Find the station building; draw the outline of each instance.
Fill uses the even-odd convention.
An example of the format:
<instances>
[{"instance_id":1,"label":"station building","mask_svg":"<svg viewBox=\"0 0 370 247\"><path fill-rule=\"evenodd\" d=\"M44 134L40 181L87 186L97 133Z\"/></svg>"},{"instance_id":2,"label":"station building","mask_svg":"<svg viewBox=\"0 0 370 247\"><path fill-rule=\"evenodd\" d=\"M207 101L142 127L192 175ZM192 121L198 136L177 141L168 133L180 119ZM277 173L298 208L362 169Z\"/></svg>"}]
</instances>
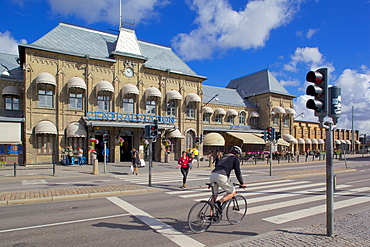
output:
<instances>
[{"instance_id":1,"label":"station building","mask_svg":"<svg viewBox=\"0 0 370 247\"><path fill-rule=\"evenodd\" d=\"M130 161L132 148L138 149L144 157L148 150L148 143L144 135L145 125L151 125L157 119L161 133L153 146L154 160L164 162L167 153L171 159L177 159L183 150L198 149L199 157L207 157L217 151L224 151L233 145L241 145L244 152L260 152L266 149L262 131L271 126L281 133L282 137L276 145L276 149L302 150L298 142L306 131L299 127L301 123L295 123L294 118L293 100L296 96L289 94L286 90L267 69L232 80L225 88L204 85L205 77L196 73L168 47L144 41L138 39L134 30L121 27L117 35L65 23L60 24L33 43L19 45L19 55L0 54L1 63L10 76L0 76L0 89L2 93L0 117L0 159L5 159L9 163L31 163L60 162L64 148L71 145L75 151L80 146L84 151L84 157L89 159L92 153L96 153L99 161L104 159L102 154L104 147L103 136L109 136L105 144L109 151L108 162L119 162ZM308 138L326 139L322 136L318 136L309 132ZM339 140L348 140L347 136L335 137Z\"/></svg>"}]
</instances>

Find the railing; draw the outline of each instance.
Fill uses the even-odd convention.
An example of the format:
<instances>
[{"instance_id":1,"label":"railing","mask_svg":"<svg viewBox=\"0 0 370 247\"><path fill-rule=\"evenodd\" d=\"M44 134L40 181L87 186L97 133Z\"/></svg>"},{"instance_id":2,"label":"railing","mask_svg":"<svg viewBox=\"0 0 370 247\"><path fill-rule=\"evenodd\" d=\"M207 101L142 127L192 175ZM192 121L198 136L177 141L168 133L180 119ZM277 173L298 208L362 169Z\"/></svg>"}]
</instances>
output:
<instances>
[{"instance_id":1,"label":"railing","mask_svg":"<svg viewBox=\"0 0 370 247\"><path fill-rule=\"evenodd\" d=\"M45 175L49 175L56 176L56 166L55 161L51 163L30 164L18 164L14 163L13 165L6 164L2 164L1 171L9 171L9 174L4 174L6 175L15 177L18 176L24 176Z\"/></svg>"}]
</instances>

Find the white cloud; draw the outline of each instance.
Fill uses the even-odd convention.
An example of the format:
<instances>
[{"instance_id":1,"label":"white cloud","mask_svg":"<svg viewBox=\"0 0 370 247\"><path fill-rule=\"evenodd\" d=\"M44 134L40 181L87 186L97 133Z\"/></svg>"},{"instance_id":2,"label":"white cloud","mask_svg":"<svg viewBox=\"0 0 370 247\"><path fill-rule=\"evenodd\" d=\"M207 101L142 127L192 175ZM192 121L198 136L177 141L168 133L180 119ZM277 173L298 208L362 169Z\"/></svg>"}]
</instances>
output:
<instances>
[{"instance_id":1,"label":"white cloud","mask_svg":"<svg viewBox=\"0 0 370 247\"><path fill-rule=\"evenodd\" d=\"M237 11L233 10L228 0L194 0L189 3L191 8L196 11L198 15L194 23L199 26L189 33L182 33L173 39L173 45L177 51L185 60L189 60L210 58L215 51L222 51L226 49L237 48L246 49L263 47L268 39L271 31L285 24L291 20L293 14L297 11L300 1L284 0L261 0L249 1L243 10Z\"/></svg>"},{"instance_id":2,"label":"white cloud","mask_svg":"<svg viewBox=\"0 0 370 247\"><path fill-rule=\"evenodd\" d=\"M364 66L357 70L348 69L344 70L338 79L332 84L341 87L342 101L342 115L339 119L338 124L338 128L348 129L352 129L352 106L354 106L354 129L358 130L362 133L368 132L368 124L370 120L370 116L369 112L370 106L370 69ZM293 104L297 113L304 112L304 120L311 121L318 121L318 118L314 116L314 111L306 109L306 101L312 97L305 95L300 95Z\"/></svg>"},{"instance_id":3,"label":"white cloud","mask_svg":"<svg viewBox=\"0 0 370 247\"><path fill-rule=\"evenodd\" d=\"M18 54L18 44L21 43L27 43L27 41L23 39L19 41L18 41L13 37L9 31L6 31L3 33L0 32L0 52L4 53L13 54Z\"/></svg>"},{"instance_id":4,"label":"white cloud","mask_svg":"<svg viewBox=\"0 0 370 247\"><path fill-rule=\"evenodd\" d=\"M321 52L319 51L318 47L305 47L303 48L297 47L293 55L291 55L291 60L289 63L284 65L284 70L294 72L298 71L297 70L297 65L300 63L304 63L302 64L308 65L311 70L315 70L321 66L330 67L329 71L333 71L335 69L330 66L332 65L325 62L325 59Z\"/></svg>"},{"instance_id":5,"label":"white cloud","mask_svg":"<svg viewBox=\"0 0 370 247\"><path fill-rule=\"evenodd\" d=\"M282 80L278 81L280 82L282 86L286 87L287 86L298 86L300 85L300 81L296 79L291 79L291 78L288 80Z\"/></svg>"},{"instance_id":6,"label":"white cloud","mask_svg":"<svg viewBox=\"0 0 370 247\"><path fill-rule=\"evenodd\" d=\"M317 29L309 29L307 33L306 34L306 38L311 39L313 35L317 33L319 30Z\"/></svg>"},{"instance_id":7,"label":"white cloud","mask_svg":"<svg viewBox=\"0 0 370 247\"><path fill-rule=\"evenodd\" d=\"M119 0L62 0L64 1L56 0L48 0L51 6L52 12L66 16L73 15L90 23L101 22L105 22L118 25L119 23L119 7L120 3ZM132 22L133 20L137 23L150 18L156 15L154 8L157 6L168 4L166 0L122 0L122 14L123 20Z\"/></svg>"}]
</instances>

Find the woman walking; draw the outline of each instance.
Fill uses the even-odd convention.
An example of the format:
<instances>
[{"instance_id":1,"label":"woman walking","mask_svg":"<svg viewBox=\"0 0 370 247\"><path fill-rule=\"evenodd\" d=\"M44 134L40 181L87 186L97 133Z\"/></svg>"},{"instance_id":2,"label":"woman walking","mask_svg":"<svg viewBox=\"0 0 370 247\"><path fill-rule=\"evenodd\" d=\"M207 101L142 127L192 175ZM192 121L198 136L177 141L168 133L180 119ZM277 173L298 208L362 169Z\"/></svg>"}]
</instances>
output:
<instances>
[{"instance_id":1,"label":"woman walking","mask_svg":"<svg viewBox=\"0 0 370 247\"><path fill-rule=\"evenodd\" d=\"M138 167L140 163L140 161L139 157L138 152L133 152L132 154L132 158L133 174L139 175L138 174Z\"/></svg>"},{"instance_id":2,"label":"woman walking","mask_svg":"<svg viewBox=\"0 0 370 247\"><path fill-rule=\"evenodd\" d=\"M183 176L183 184L182 188L186 188L186 182L188 173L192 166L192 163L193 159L187 156L187 154L184 150L182 153L182 157L179 158L178 163L181 167L181 172Z\"/></svg>"}]
</instances>

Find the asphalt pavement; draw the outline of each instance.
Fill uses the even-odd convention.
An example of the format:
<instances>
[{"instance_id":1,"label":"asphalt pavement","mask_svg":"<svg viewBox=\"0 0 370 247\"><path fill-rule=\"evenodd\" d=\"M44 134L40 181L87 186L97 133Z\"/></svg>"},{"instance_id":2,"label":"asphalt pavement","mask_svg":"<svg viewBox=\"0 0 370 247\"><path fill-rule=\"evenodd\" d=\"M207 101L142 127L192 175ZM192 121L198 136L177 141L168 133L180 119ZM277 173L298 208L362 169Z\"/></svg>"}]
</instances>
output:
<instances>
[{"instance_id":1,"label":"asphalt pavement","mask_svg":"<svg viewBox=\"0 0 370 247\"><path fill-rule=\"evenodd\" d=\"M331 237L325 235L326 222L317 225L299 229L287 229L259 235L220 245L220 247L231 246L324 246L370 246L370 210L353 214L349 214L344 217L335 219L334 226L335 235ZM72 187L60 189L55 189L24 191L6 192L0 193L0 206L29 203L65 200L84 198L101 197L131 193L158 191L161 188L148 186L136 185L123 181L118 184L112 185L86 186ZM14 167L10 165L4 167L0 167L0 186L5 181L11 180L50 179L54 177L60 178L83 177L81 176L96 177L103 174L107 175L111 174L132 176L129 162L124 162L120 163L99 163L98 170L99 174L94 174L92 165L84 165L82 168L77 165L70 166L56 165L53 171L52 165L16 167L16 176L14 176ZM288 176L307 175L307 170L295 170L291 171L278 173L273 176L248 176L247 182L282 178ZM175 160L168 163L154 162L150 172L164 172L177 170L180 168ZM207 169L212 170L207 161L201 161L198 166L196 162L193 169ZM325 173L325 169L318 169L316 170L310 170L309 173ZM147 167L138 169L140 173L148 173L149 169ZM267 165L267 162L260 162L256 165ZM286 164L289 162L283 159L280 164ZM349 157L356 157L361 155L352 155ZM189 183L188 188L193 186Z\"/></svg>"}]
</instances>

